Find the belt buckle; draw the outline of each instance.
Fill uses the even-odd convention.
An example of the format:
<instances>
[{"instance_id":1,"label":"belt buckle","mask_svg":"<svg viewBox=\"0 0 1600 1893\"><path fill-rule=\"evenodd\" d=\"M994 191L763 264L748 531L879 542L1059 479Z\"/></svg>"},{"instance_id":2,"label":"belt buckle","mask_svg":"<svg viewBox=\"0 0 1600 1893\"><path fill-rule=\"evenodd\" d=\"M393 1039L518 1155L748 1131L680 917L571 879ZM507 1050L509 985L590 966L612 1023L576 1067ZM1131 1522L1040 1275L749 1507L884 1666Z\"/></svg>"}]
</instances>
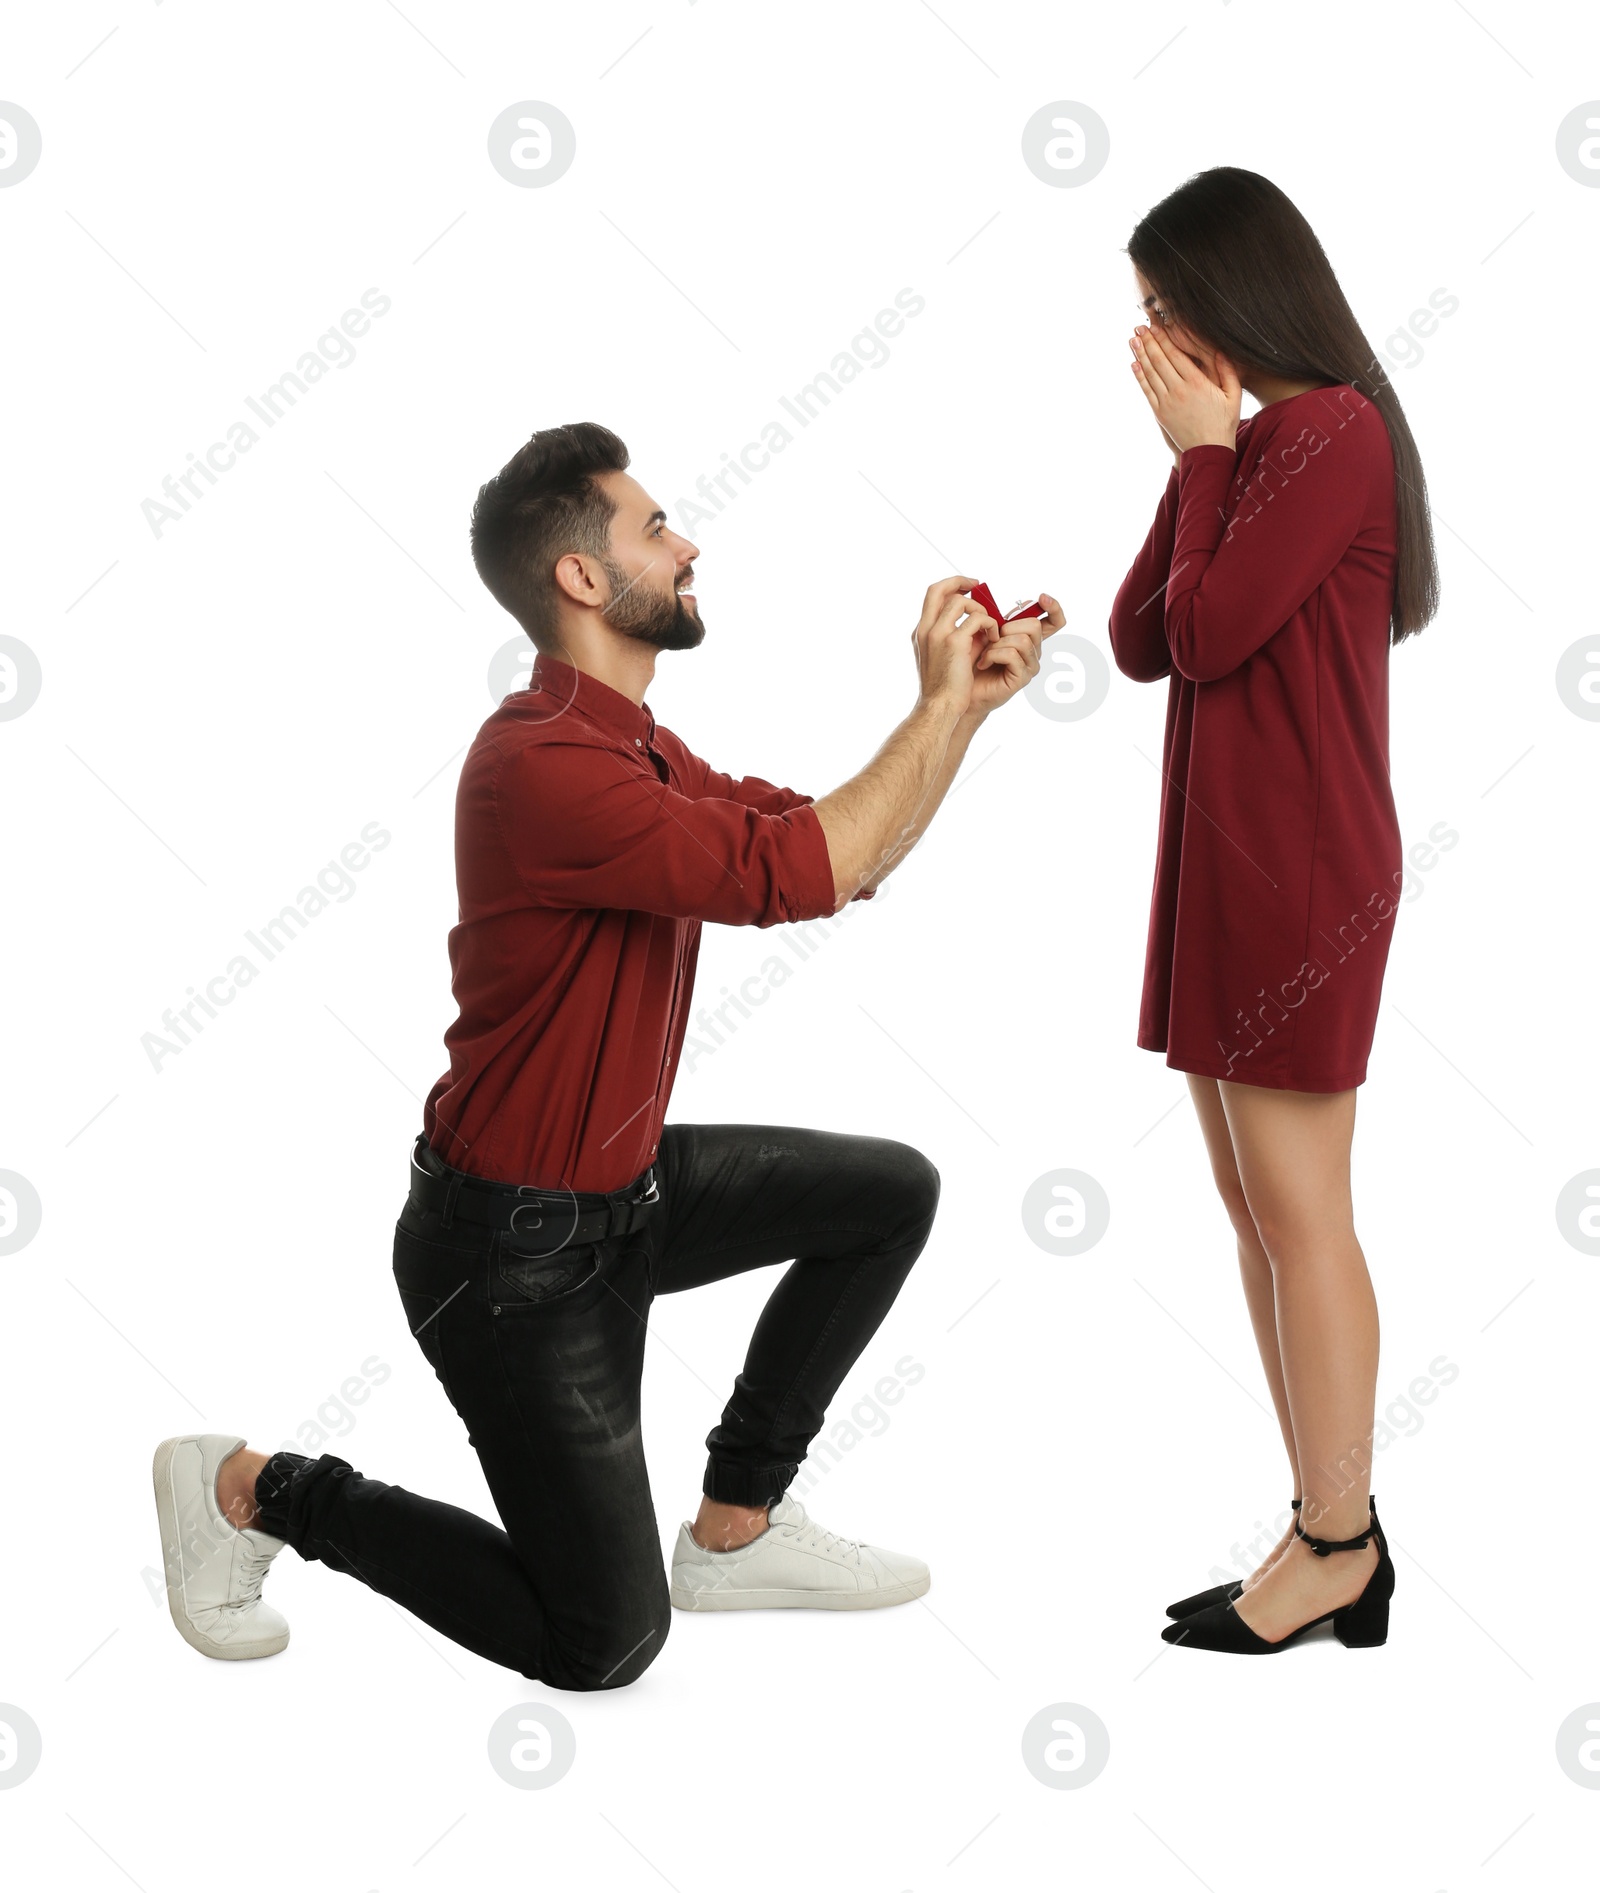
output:
<instances>
[{"instance_id":1,"label":"belt buckle","mask_svg":"<svg viewBox=\"0 0 1600 1893\"><path fill-rule=\"evenodd\" d=\"M639 1206L647 1206L655 1203L659 1200L660 1192L654 1164L649 1171L649 1185L648 1192L633 1199L634 1203Z\"/></svg>"}]
</instances>

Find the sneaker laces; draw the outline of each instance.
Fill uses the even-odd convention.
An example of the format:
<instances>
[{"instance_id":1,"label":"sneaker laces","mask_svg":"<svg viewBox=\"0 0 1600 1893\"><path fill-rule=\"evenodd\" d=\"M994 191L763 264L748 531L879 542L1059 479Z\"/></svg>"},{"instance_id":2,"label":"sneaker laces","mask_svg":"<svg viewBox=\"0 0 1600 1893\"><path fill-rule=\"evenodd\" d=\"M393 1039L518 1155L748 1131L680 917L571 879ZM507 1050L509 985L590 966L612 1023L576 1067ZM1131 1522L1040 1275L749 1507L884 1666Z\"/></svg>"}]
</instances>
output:
<instances>
[{"instance_id":1,"label":"sneaker laces","mask_svg":"<svg viewBox=\"0 0 1600 1893\"><path fill-rule=\"evenodd\" d=\"M239 1532L236 1595L230 1599L230 1608L241 1610L259 1605L262 1584L276 1552L264 1548L253 1541L247 1532Z\"/></svg>"},{"instance_id":2,"label":"sneaker laces","mask_svg":"<svg viewBox=\"0 0 1600 1893\"><path fill-rule=\"evenodd\" d=\"M823 1527L809 1516L797 1500L790 1500L798 1516L782 1523L779 1528L793 1533L803 1544L821 1547L825 1552L842 1557L848 1562L860 1563L863 1543L846 1538Z\"/></svg>"}]
</instances>

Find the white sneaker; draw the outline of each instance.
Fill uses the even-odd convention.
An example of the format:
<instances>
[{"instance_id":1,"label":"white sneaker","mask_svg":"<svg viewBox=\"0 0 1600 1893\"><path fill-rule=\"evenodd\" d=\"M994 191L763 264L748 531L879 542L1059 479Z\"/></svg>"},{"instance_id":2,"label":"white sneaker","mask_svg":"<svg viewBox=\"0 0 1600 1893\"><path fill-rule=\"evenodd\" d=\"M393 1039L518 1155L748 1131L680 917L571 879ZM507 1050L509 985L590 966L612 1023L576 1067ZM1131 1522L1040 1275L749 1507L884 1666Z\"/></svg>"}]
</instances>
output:
<instances>
[{"instance_id":1,"label":"white sneaker","mask_svg":"<svg viewBox=\"0 0 1600 1893\"><path fill-rule=\"evenodd\" d=\"M260 1600L261 1585L271 1561L285 1542L260 1530L236 1528L219 1509L216 1496L217 1476L223 1462L247 1443L242 1437L205 1434L180 1436L162 1442L154 1455L153 1476L170 1612L179 1634L195 1649L218 1660L244 1660L272 1655L285 1647L290 1637L286 1619Z\"/></svg>"},{"instance_id":2,"label":"white sneaker","mask_svg":"<svg viewBox=\"0 0 1600 1893\"><path fill-rule=\"evenodd\" d=\"M747 1545L725 1553L708 1550L694 1540L687 1520L681 1527L672 1563L670 1597L673 1607L688 1610L781 1609L785 1608L864 1609L892 1606L922 1596L931 1584L928 1567L915 1558L840 1537L812 1521L799 1502L787 1495L770 1508L768 1529Z\"/></svg>"}]
</instances>

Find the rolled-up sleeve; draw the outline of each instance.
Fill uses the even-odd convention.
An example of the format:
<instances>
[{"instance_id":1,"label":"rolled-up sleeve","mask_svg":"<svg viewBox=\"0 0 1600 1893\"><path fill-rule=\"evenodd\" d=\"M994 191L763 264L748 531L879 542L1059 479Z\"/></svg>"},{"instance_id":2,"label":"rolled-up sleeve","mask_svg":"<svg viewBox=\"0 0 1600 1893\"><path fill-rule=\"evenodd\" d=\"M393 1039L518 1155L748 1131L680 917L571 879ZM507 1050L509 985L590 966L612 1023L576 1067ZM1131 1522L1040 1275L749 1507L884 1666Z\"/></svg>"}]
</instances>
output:
<instances>
[{"instance_id":1,"label":"rolled-up sleeve","mask_svg":"<svg viewBox=\"0 0 1600 1893\"><path fill-rule=\"evenodd\" d=\"M692 796L727 800L769 814L780 814L801 806L810 806L813 798L753 776L735 778L713 768L691 752L682 750L682 759Z\"/></svg>"},{"instance_id":2,"label":"rolled-up sleeve","mask_svg":"<svg viewBox=\"0 0 1600 1893\"><path fill-rule=\"evenodd\" d=\"M682 765L696 797L709 796L728 800L770 815L782 814L813 806L813 798L771 783L752 775L735 778L713 768L684 747L681 752ZM876 889L863 886L851 895L852 901L873 899Z\"/></svg>"},{"instance_id":3,"label":"rolled-up sleeve","mask_svg":"<svg viewBox=\"0 0 1600 1893\"><path fill-rule=\"evenodd\" d=\"M773 813L731 797L683 795L661 781L646 763L582 741L547 741L522 747L504 758L494 793L501 837L525 892L542 906L573 909L606 908L648 912L666 917L762 927L832 915L836 902L832 867L823 828L808 800Z\"/></svg>"}]
</instances>

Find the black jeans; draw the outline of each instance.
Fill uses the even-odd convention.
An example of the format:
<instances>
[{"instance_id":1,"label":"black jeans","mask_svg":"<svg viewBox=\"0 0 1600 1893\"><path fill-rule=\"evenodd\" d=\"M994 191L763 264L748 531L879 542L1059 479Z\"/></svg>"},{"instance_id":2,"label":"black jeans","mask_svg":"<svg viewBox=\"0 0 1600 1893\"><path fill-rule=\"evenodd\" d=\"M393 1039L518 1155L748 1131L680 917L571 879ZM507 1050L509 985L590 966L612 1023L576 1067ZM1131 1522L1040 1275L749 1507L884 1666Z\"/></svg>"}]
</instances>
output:
<instances>
[{"instance_id":1,"label":"black jeans","mask_svg":"<svg viewBox=\"0 0 1600 1893\"><path fill-rule=\"evenodd\" d=\"M661 1197L640 1229L559 1256L575 1280L512 1260L508 1235L405 1204L396 1227L393 1271L409 1324L468 1432L505 1529L464 1510L363 1476L338 1457L276 1453L256 1481L260 1526L312 1559L356 1577L478 1655L559 1688L598 1689L636 1681L661 1649L670 1623L668 1588L642 1444L639 1392L651 1299L792 1258L764 1308L722 1418L709 1435L705 1493L751 1507L775 1502L793 1478L842 1380L876 1331L930 1234L939 1192L939 1173L916 1149L888 1140L789 1128L678 1124L665 1128L655 1166Z\"/></svg>"}]
</instances>

